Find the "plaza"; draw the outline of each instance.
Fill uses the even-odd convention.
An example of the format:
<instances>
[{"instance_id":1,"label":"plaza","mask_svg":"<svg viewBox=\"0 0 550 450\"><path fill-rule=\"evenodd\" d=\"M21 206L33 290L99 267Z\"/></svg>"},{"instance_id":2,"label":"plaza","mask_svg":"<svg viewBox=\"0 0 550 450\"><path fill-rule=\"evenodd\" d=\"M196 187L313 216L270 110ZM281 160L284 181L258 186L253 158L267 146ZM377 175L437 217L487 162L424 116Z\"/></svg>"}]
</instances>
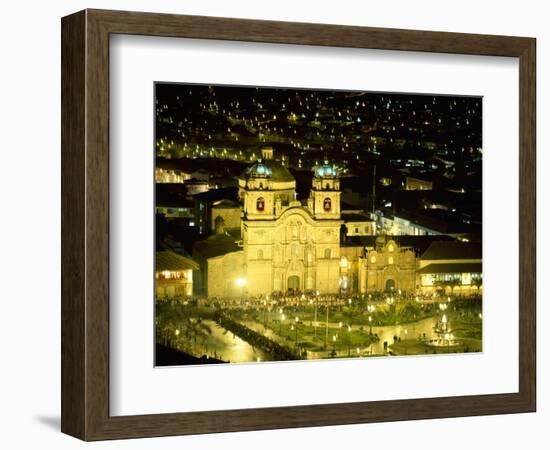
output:
<instances>
[{"instance_id":1,"label":"plaza","mask_svg":"<svg viewBox=\"0 0 550 450\"><path fill-rule=\"evenodd\" d=\"M333 358L414 355L429 355L447 353L478 352L482 350L482 326L481 299L477 297L462 297L412 296L396 293L395 295L357 296L353 297L310 295L239 299L168 300L157 303L157 341L191 355L210 358L223 362L249 362L299 360L315 360ZM446 324L445 336L438 335L438 327L444 315ZM442 339L447 345L436 345L437 339Z\"/></svg>"}]
</instances>

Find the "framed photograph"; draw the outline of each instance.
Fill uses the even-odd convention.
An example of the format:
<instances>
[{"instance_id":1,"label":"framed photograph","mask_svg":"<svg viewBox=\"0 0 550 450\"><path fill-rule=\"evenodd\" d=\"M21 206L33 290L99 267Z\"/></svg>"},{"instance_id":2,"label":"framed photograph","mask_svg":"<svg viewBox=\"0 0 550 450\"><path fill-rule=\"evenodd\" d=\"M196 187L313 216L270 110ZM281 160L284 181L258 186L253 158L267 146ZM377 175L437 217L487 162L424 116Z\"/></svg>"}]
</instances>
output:
<instances>
[{"instance_id":1,"label":"framed photograph","mask_svg":"<svg viewBox=\"0 0 550 450\"><path fill-rule=\"evenodd\" d=\"M536 409L535 38L527 38L97 10L87 10L62 18L62 432L87 440L161 436L525 412Z\"/></svg>"}]
</instances>

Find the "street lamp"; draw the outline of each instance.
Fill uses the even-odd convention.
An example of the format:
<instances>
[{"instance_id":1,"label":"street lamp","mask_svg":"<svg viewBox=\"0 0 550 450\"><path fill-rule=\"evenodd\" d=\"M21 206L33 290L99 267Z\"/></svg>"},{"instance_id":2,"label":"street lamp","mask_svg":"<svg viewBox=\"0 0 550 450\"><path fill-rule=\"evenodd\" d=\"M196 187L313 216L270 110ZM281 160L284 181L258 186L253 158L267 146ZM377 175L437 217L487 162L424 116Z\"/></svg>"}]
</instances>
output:
<instances>
[{"instance_id":1,"label":"street lamp","mask_svg":"<svg viewBox=\"0 0 550 450\"><path fill-rule=\"evenodd\" d=\"M236 285L241 288L241 302L244 298L244 294L245 286L247 285L247 281L245 278L241 277L240 277L236 279Z\"/></svg>"},{"instance_id":2,"label":"street lamp","mask_svg":"<svg viewBox=\"0 0 550 450\"><path fill-rule=\"evenodd\" d=\"M295 324L292 324L291 326L291 330L295 331L295 346L298 347L298 321L299 321L298 317L295 317Z\"/></svg>"}]
</instances>

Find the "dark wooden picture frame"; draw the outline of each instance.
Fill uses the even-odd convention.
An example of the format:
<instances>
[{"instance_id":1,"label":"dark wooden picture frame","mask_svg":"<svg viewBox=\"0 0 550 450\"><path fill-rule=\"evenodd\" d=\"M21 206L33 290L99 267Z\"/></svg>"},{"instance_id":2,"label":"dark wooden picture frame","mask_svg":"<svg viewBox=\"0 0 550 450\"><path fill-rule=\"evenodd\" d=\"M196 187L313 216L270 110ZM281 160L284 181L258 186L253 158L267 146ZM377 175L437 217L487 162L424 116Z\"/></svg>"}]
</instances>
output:
<instances>
[{"instance_id":1,"label":"dark wooden picture frame","mask_svg":"<svg viewBox=\"0 0 550 450\"><path fill-rule=\"evenodd\" d=\"M85 440L128 438L345 424L525 412L536 411L536 193L535 64L536 42L534 38L496 36L328 25L98 10L87 10L62 18L62 371L62 431ZM109 416L109 38L110 34L125 34L358 48L513 57L519 58L519 266L519 391L514 393L437 398L429 398L220 411L177 413L134 416Z\"/></svg>"}]
</instances>

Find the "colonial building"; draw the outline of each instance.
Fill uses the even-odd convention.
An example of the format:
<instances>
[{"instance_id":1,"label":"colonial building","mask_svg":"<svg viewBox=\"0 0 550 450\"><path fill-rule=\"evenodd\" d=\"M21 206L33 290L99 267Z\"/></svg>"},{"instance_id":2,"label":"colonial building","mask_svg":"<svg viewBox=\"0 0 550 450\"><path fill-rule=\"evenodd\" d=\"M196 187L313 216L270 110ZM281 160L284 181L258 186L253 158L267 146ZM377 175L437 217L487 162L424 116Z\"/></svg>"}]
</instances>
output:
<instances>
[{"instance_id":1,"label":"colonial building","mask_svg":"<svg viewBox=\"0 0 550 450\"><path fill-rule=\"evenodd\" d=\"M359 290L361 293L399 290L404 291L413 291L415 287L416 255L412 248L408 247L401 247L392 239L388 239L384 236L380 236L376 239L375 248L367 251L364 257L359 259Z\"/></svg>"},{"instance_id":2,"label":"colonial building","mask_svg":"<svg viewBox=\"0 0 550 450\"><path fill-rule=\"evenodd\" d=\"M193 295L193 271L199 270L199 265L191 259L169 250L165 250L156 252L155 269L155 278L156 296L157 300L161 300L186 297Z\"/></svg>"},{"instance_id":3,"label":"colonial building","mask_svg":"<svg viewBox=\"0 0 550 450\"><path fill-rule=\"evenodd\" d=\"M287 168L270 159L272 153L265 152L263 160L247 168L239 179L239 196L242 202L241 237L242 250L208 259L208 296L234 296L237 287L247 295L268 295L274 292L318 291L322 293L336 293L346 288L347 282L345 264L341 264L340 239L342 221L340 207L340 181L335 167L325 163L315 169L309 198L303 202L296 200L296 181Z\"/></svg>"},{"instance_id":4,"label":"colonial building","mask_svg":"<svg viewBox=\"0 0 550 450\"><path fill-rule=\"evenodd\" d=\"M191 175L185 171L183 169L179 160L166 159L162 158L158 158L156 161L155 174L155 183L159 184L166 183L183 183L191 178Z\"/></svg>"},{"instance_id":5,"label":"colonial building","mask_svg":"<svg viewBox=\"0 0 550 450\"><path fill-rule=\"evenodd\" d=\"M447 294L460 295L482 294L482 249L480 243L455 241L433 242L421 256L418 271L418 288L425 293L439 292Z\"/></svg>"},{"instance_id":6,"label":"colonial building","mask_svg":"<svg viewBox=\"0 0 550 450\"><path fill-rule=\"evenodd\" d=\"M454 238L447 236L427 236L422 233L413 232L392 238L381 235L375 239L374 234L380 232L371 217L359 212L343 212L341 206L341 187L337 169L327 162L314 168L309 197L298 201L295 178L287 168L273 159L273 149L264 149L261 160L248 167L238 178L237 204L228 198L209 199L207 206L199 207L205 217L199 221L212 235L194 244L193 256L201 266L196 293L210 297L226 297L267 296L276 293L317 292L321 294L351 293L432 291L439 288L441 278L457 277L458 272L462 284L461 293L472 292L464 287L480 286L481 257L463 260L463 253L456 253L457 261L452 259L453 247L438 261L430 260L432 252L426 251L419 260L420 255L434 239L455 243ZM196 199L206 200L206 194L199 194ZM476 264L461 267L448 264ZM443 262L448 265L434 266Z\"/></svg>"},{"instance_id":7,"label":"colonial building","mask_svg":"<svg viewBox=\"0 0 550 450\"><path fill-rule=\"evenodd\" d=\"M366 214L344 211L343 210L342 217L345 223L344 231L348 237L355 236L369 236L376 235L376 221Z\"/></svg>"},{"instance_id":8,"label":"colonial building","mask_svg":"<svg viewBox=\"0 0 550 450\"><path fill-rule=\"evenodd\" d=\"M433 185L432 181L420 179L415 177L411 177L407 176L402 184L404 190L433 190Z\"/></svg>"}]
</instances>

